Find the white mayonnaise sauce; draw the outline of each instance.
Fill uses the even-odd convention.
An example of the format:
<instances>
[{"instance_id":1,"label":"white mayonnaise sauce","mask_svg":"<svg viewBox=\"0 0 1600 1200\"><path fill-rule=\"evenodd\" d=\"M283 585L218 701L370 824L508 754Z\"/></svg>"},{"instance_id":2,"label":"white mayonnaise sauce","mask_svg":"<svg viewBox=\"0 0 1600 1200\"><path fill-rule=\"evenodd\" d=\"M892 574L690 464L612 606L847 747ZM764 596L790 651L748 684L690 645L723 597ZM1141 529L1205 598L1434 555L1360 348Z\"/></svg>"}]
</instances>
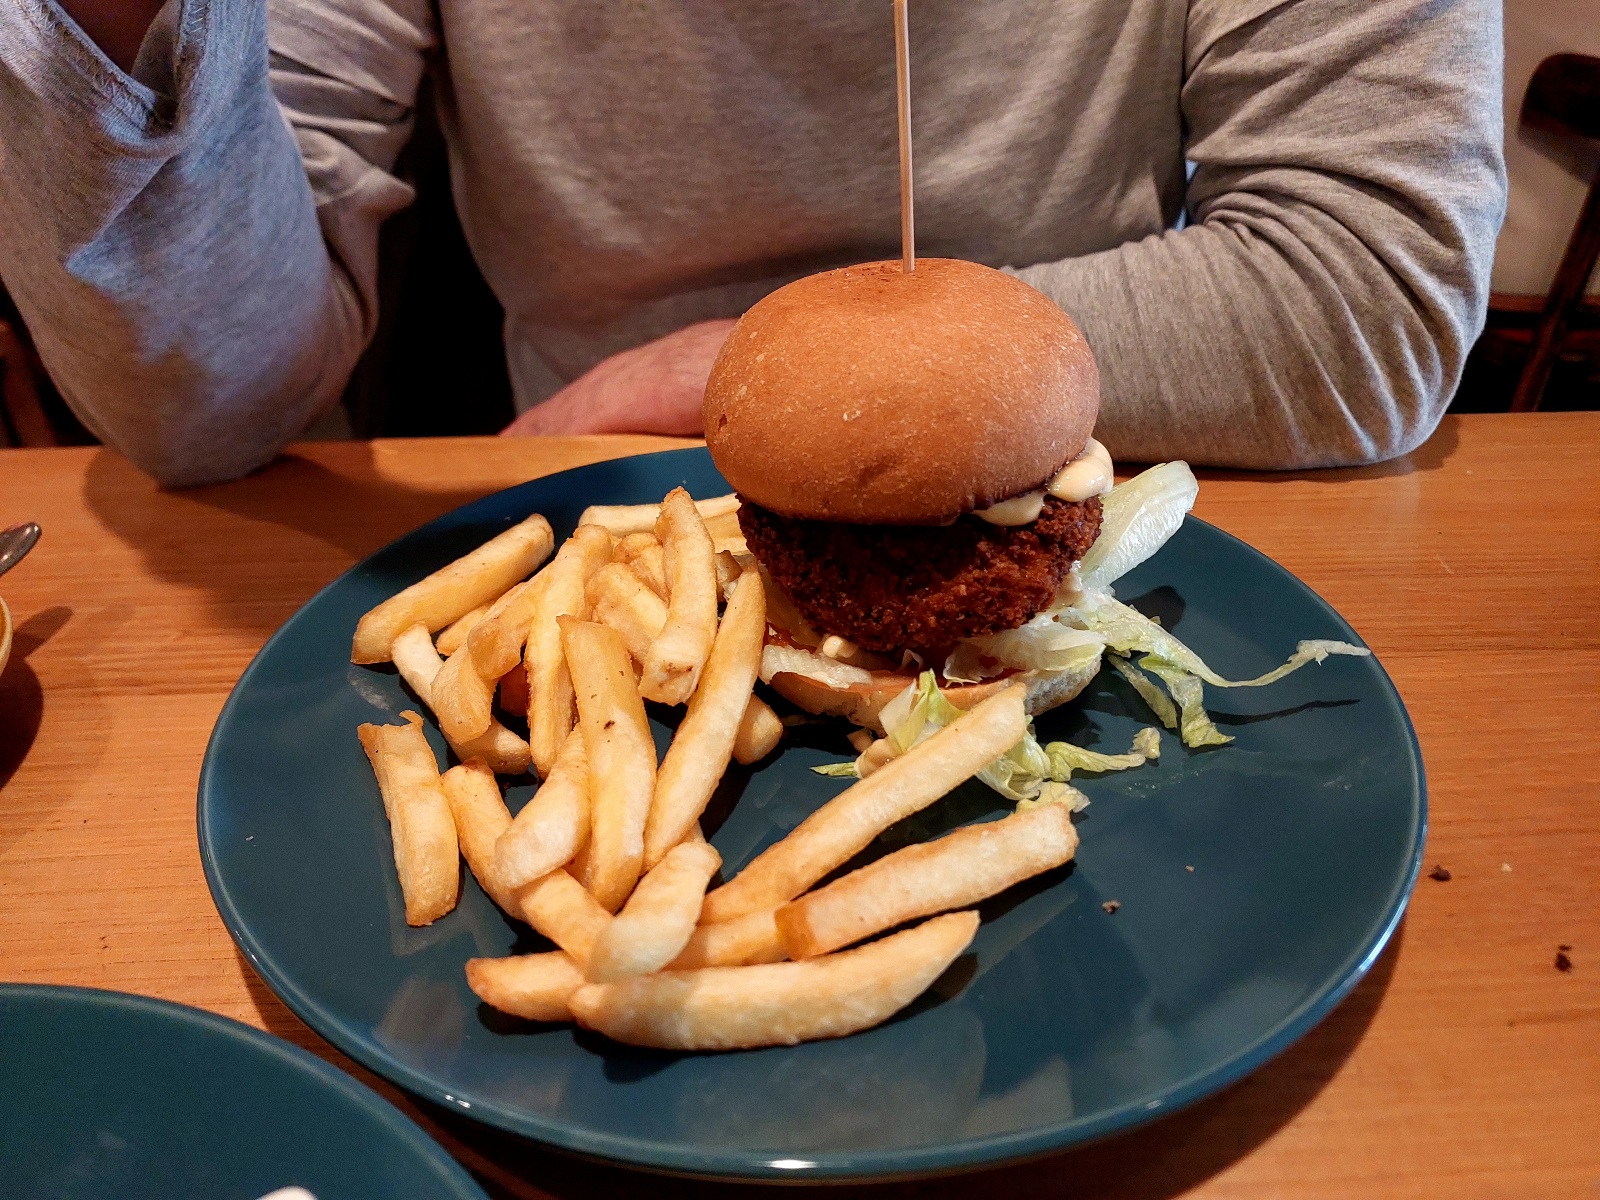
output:
<instances>
[{"instance_id":1,"label":"white mayonnaise sauce","mask_svg":"<svg viewBox=\"0 0 1600 1200\"><path fill-rule=\"evenodd\" d=\"M1071 502L1081 502L1109 491L1114 483L1113 464L1109 453L1101 443L1091 437L1078 457L1071 461L1045 486L973 512L976 517L998 526L1016 526L1030 523L1040 515L1046 494Z\"/></svg>"}]
</instances>

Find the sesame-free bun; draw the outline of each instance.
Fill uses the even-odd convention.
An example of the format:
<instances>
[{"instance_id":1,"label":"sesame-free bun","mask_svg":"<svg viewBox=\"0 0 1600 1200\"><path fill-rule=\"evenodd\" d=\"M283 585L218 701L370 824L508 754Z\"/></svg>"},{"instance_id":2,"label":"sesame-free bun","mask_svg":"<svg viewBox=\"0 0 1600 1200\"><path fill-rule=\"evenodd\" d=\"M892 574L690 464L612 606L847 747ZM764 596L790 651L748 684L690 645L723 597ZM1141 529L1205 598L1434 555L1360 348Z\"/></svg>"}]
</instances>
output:
<instances>
[{"instance_id":1,"label":"sesame-free bun","mask_svg":"<svg viewBox=\"0 0 1600 1200\"><path fill-rule=\"evenodd\" d=\"M804 277L766 296L740 318L711 370L703 409L705 436L718 468L740 495L783 516L872 524L938 524L1039 486L1082 450L1094 427L1099 405L1098 368L1079 328L1053 301L1017 278L973 262L922 258L908 276L898 260L862 264Z\"/></svg>"},{"instance_id":2,"label":"sesame-free bun","mask_svg":"<svg viewBox=\"0 0 1600 1200\"><path fill-rule=\"evenodd\" d=\"M873 672L871 681L834 687L808 676L789 673L776 673L770 682L773 689L796 706L818 715L843 717L855 724L882 734L881 710L909 685L916 682L915 673ZM941 691L957 708L968 709L1019 680L1027 685L1026 712L1034 717L1076 697L1098 673L1101 660L1098 654L1090 663L1064 670L1031 670L973 684L943 684Z\"/></svg>"}]
</instances>

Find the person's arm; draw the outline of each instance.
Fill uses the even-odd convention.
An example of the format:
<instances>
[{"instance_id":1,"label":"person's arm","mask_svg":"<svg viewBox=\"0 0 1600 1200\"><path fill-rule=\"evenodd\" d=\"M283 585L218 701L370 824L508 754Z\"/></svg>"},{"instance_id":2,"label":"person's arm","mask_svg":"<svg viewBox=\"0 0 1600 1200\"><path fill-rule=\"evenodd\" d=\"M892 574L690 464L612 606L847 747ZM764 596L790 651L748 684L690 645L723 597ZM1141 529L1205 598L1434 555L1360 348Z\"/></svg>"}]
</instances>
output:
<instances>
[{"instance_id":1,"label":"person's arm","mask_svg":"<svg viewBox=\"0 0 1600 1200\"><path fill-rule=\"evenodd\" d=\"M125 73L53 0L5 0L0 7L0 269L55 381L90 430L166 484L185 484L234 477L264 462L338 397L374 322L377 226L412 195L389 171L409 132L412 104L433 30L429 0L293 0L273 9L270 68L266 0L168 0ZM101 4L69 0L87 21Z\"/></svg>"},{"instance_id":2,"label":"person's arm","mask_svg":"<svg viewBox=\"0 0 1600 1200\"><path fill-rule=\"evenodd\" d=\"M1183 105L1191 162L1188 227L1083 258L1027 267L1016 272L1058 300L1082 324L1102 372L1102 414L1096 435L1120 458L1139 462L1181 457L1197 463L1257 468L1309 467L1370 462L1406 453L1431 433L1449 401L1484 317L1491 261L1506 194L1501 144L1501 12L1494 0L1192 0Z\"/></svg>"}]
</instances>

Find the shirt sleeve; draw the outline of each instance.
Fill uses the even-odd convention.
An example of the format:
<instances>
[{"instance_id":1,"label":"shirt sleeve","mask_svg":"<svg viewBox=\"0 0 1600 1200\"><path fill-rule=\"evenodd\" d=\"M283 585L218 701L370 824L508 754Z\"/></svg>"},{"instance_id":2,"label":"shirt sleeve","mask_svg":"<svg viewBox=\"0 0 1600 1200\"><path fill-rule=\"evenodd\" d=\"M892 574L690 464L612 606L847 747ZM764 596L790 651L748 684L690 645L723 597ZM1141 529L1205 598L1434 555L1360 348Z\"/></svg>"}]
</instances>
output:
<instances>
[{"instance_id":1,"label":"shirt sleeve","mask_svg":"<svg viewBox=\"0 0 1600 1200\"><path fill-rule=\"evenodd\" d=\"M412 196L390 172L409 131L416 90L434 36L428 0L297 2L288 23L263 0L170 0L152 27L131 73L119 71L52 0L12 0L0 5L0 248L0 270L58 387L89 429L167 485L233 478L265 462L337 398L375 322L377 227ZM307 53L308 26L327 33L317 53Z\"/></svg>"},{"instance_id":2,"label":"shirt sleeve","mask_svg":"<svg viewBox=\"0 0 1600 1200\"><path fill-rule=\"evenodd\" d=\"M1406 453L1431 434L1455 390L1466 355L1483 324L1495 237L1504 212L1506 185L1502 153L1500 4L1489 0L1193 0L1190 10L1182 104L1191 174L1185 227L1083 258L1022 268L1017 273L1058 300L1082 325L1103 373L1099 436L1119 458L1142 462L1181 457L1196 463L1253 468L1302 468L1372 462Z\"/></svg>"}]
</instances>

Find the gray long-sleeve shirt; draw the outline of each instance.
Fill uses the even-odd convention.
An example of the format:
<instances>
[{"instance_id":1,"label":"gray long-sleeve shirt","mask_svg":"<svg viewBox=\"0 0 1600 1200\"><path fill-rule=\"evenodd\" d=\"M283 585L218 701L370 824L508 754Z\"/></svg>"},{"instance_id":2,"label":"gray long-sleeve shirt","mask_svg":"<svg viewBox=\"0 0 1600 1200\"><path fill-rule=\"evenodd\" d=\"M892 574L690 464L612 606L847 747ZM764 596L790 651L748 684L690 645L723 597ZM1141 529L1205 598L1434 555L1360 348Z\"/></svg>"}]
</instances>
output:
<instances>
[{"instance_id":1,"label":"gray long-sleeve shirt","mask_svg":"<svg viewBox=\"0 0 1600 1200\"><path fill-rule=\"evenodd\" d=\"M66 398L93 431L168 483L235 476L264 461L336 398L375 321L377 227L412 195L392 173L424 71L436 79L456 198L469 244L506 311L506 343L518 406L534 404L605 356L701 318L736 315L770 289L809 270L898 253L898 181L888 0L771 4L675 0L629 5L553 0L171 0L128 76L112 66L50 0L0 2L0 269ZM1404 453L1435 427L1482 321L1495 234L1504 208L1499 0L919 0L911 6L919 251L1010 267L1061 303L1084 327L1104 376L1100 436L1119 458L1265 467L1352 463Z\"/></svg>"}]
</instances>

